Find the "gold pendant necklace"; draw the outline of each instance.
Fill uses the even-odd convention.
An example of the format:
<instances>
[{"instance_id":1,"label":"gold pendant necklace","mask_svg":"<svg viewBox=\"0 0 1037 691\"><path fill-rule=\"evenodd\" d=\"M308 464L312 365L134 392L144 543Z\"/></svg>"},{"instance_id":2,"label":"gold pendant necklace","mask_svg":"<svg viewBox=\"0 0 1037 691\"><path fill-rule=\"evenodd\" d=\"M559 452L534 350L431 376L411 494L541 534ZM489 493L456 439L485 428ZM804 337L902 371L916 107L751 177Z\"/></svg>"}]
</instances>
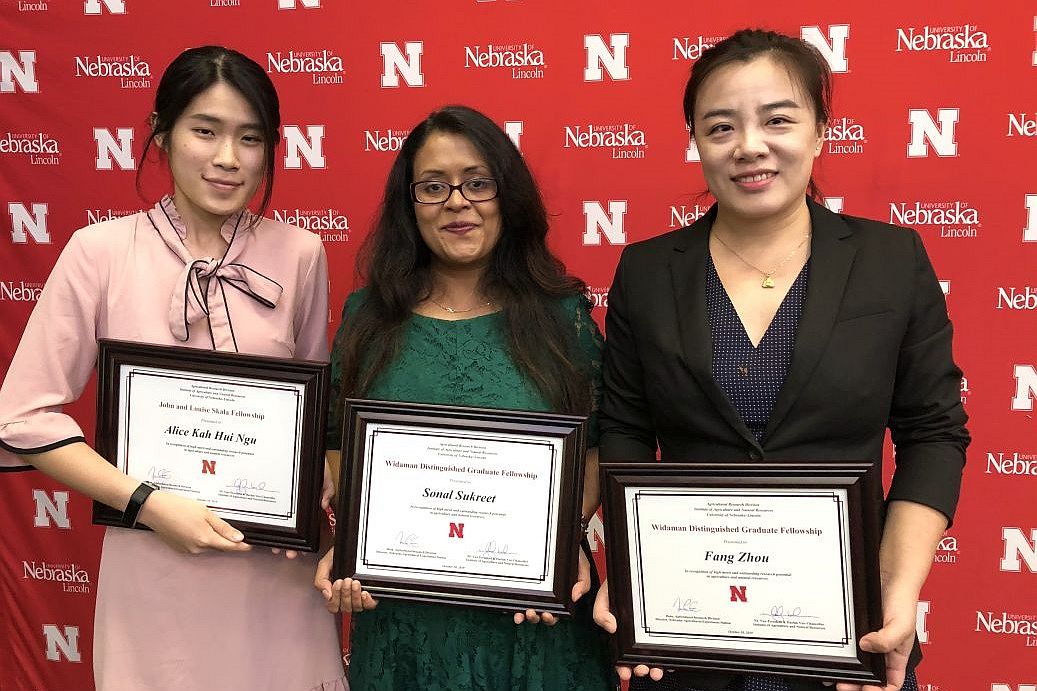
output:
<instances>
[{"instance_id":1,"label":"gold pendant necklace","mask_svg":"<svg viewBox=\"0 0 1037 691\"><path fill-rule=\"evenodd\" d=\"M720 236L714 233L713 236L727 249L746 265L763 275L761 284L761 288L767 289L771 289L775 288L775 283L773 278L774 274L778 271L788 262L810 237L810 233L807 233L804 237L778 264L775 268L769 271L764 271L743 257L723 240Z\"/></svg>"}]
</instances>

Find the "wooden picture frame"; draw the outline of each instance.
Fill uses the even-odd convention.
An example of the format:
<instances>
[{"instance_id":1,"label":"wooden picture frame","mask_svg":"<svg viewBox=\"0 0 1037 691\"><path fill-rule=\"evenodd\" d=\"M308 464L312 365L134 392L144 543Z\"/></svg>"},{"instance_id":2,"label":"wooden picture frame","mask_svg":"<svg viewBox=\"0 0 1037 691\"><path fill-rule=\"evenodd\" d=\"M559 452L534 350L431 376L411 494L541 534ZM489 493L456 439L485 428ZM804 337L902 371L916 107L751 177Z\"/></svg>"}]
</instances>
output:
<instances>
[{"instance_id":1,"label":"wooden picture frame","mask_svg":"<svg viewBox=\"0 0 1037 691\"><path fill-rule=\"evenodd\" d=\"M879 563L881 484L877 462L739 463L602 463L600 467L605 520L610 605L619 626L613 641L616 664L761 674L863 683L885 683L884 656L859 650L858 640L866 633L882 627ZM752 545L766 539L773 547L788 530L788 547L795 548L801 530L788 527L795 517L765 507L794 504L835 517L841 527L815 529L832 534L831 553L840 555L838 563L804 565L804 569L830 571L841 583L845 621L834 621L832 641L813 633L785 640L761 626L793 630L819 624L796 620L802 610L764 603L748 627L737 622L749 621L738 608L765 582L796 601L796 569L785 568L796 557L782 553L781 566L738 565L735 557L762 558ZM658 600L660 590L646 594L647 584L678 582L699 584L674 602L674 613L667 612L668 600ZM647 575L664 569L686 575L671 580ZM644 556L665 549L675 563ZM651 517L674 515L673 525ZM682 513L695 517L678 526ZM724 554L715 545L729 543ZM700 609L698 597L709 600ZM646 597L665 604L653 605Z\"/></svg>"},{"instance_id":2,"label":"wooden picture frame","mask_svg":"<svg viewBox=\"0 0 1037 691\"><path fill-rule=\"evenodd\" d=\"M95 447L100 455L135 478L156 483L160 488L201 500L244 534L246 543L314 552L318 549L321 527L320 497L323 484L324 450L329 371L326 363L103 339L99 342L97 408ZM95 501L92 519L98 524L123 527L122 512Z\"/></svg>"},{"instance_id":3,"label":"wooden picture frame","mask_svg":"<svg viewBox=\"0 0 1037 691\"><path fill-rule=\"evenodd\" d=\"M342 466L339 488L338 526L333 573L336 578L356 578L372 596L519 611L529 609L563 615L572 611L571 588L577 577L586 430L586 417L548 413L349 399L344 406Z\"/></svg>"}]
</instances>

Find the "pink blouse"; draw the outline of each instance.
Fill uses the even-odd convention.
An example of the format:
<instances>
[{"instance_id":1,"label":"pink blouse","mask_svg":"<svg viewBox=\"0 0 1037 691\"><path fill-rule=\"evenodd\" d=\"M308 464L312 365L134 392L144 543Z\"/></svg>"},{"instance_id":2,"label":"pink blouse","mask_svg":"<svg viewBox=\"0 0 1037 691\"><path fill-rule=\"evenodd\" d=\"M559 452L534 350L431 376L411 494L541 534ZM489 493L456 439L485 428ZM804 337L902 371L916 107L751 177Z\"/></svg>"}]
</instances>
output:
<instances>
[{"instance_id":1,"label":"pink blouse","mask_svg":"<svg viewBox=\"0 0 1037 691\"><path fill-rule=\"evenodd\" d=\"M221 231L229 246L223 258L195 260L184 246L185 229L169 198L147 211L76 231L56 264L26 328L0 393L0 464L23 464L12 452L41 451L83 439L81 427L61 409L81 393L95 365L97 337L325 361L327 357L327 267L322 241L307 231L243 213L228 219ZM312 583L316 557L305 555L291 561L266 549L187 556L176 552L148 530L106 529L98 577L93 635L94 682L99 691L134 691L144 688L209 689L284 689L288 691L347 691L337 629Z\"/></svg>"},{"instance_id":2,"label":"pink blouse","mask_svg":"<svg viewBox=\"0 0 1037 691\"><path fill-rule=\"evenodd\" d=\"M14 453L39 452L84 439L81 427L61 409L80 395L94 367L97 353L96 339L104 337L160 344L327 361L327 263L323 245L318 236L300 229L243 212L229 218L220 230L229 247L223 258L193 259L183 242L187 232L168 196L149 211L89 226L74 233L58 259L28 323L0 391L0 465L24 465Z\"/></svg>"}]
</instances>

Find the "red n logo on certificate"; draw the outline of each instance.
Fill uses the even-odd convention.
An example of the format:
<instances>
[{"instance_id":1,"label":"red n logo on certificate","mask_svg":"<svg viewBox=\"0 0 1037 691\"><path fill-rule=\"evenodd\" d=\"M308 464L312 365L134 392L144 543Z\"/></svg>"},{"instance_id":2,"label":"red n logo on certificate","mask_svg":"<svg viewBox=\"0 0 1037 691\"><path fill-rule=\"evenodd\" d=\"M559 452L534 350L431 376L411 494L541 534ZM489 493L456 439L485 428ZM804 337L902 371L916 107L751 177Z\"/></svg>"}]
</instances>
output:
<instances>
[{"instance_id":1,"label":"red n logo on certificate","mask_svg":"<svg viewBox=\"0 0 1037 691\"><path fill-rule=\"evenodd\" d=\"M202 474L216 474L216 461L212 460L202 459Z\"/></svg>"},{"instance_id":2,"label":"red n logo on certificate","mask_svg":"<svg viewBox=\"0 0 1037 691\"><path fill-rule=\"evenodd\" d=\"M464 523L455 523L451 522L450 525L448 538L452 538L455 537L463 539Z\"/></svg>"},{"instance_id":3,"label":"red n logo on certificate","mask_svg":"<svg viewBox=\"0 0 1037 691\"><path fill-rule=\"evenodd\" d=\"M743 602L747 602L746 586L742 585L741 586L731 585L730 587L730 601L733 602L739 601Z\"/></svg>"}]
</instances>

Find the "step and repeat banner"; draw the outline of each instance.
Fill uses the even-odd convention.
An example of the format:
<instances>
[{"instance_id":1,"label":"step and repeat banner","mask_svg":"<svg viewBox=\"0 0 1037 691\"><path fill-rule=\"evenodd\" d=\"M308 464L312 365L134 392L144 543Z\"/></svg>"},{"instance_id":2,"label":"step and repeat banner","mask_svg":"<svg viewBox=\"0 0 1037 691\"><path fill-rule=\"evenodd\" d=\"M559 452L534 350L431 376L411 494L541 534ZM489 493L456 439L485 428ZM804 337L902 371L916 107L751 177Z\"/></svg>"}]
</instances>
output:
<instances>
[{"instance_id":1,"label":"step and repeat banner","mask_svg":"<svg viewBox=\"0 0 1037 691\"><path fill-rule=\"evenodd\" d=\"M818 47L835 73L834 115L815 176L831 209L918 229L942 281L956 329L955 356L965 372L960 388L973 436L957 522L942 541L918 607L917 627L926 658L918 674L924 691L1034 691L1037 687L1037 310L1037 9L1033 2L839 3L793 0L783 4L521 0L364 3L339 0L0 0L0 372L5 371L52 265L75 229L150 206L169 186L154 164L139 195L134 183L154 91L165 65L185 47L214 43L235 47L265 66L281 94L283 127L271 216L317 233L325 242L331 266L332 331L345 297L355 286L354 258L374 216L385 175L408 130L439 105L462 102L482 110L501 124L520 147L539 179L552 218L551 245L589 286L599 323L607 309L607 290L623 246L692 223L711 203L681 115L681 98L689 69L703 50L741 26L762 26L801 36ZM102 530L90 524L90 501L34 471L0 472L0 689L90 689L93 607ZM93 388L72 408L87 430L93 426ZM599 557L604 554L599 521L592 528Z\"/></svg>"}]
</instances>

